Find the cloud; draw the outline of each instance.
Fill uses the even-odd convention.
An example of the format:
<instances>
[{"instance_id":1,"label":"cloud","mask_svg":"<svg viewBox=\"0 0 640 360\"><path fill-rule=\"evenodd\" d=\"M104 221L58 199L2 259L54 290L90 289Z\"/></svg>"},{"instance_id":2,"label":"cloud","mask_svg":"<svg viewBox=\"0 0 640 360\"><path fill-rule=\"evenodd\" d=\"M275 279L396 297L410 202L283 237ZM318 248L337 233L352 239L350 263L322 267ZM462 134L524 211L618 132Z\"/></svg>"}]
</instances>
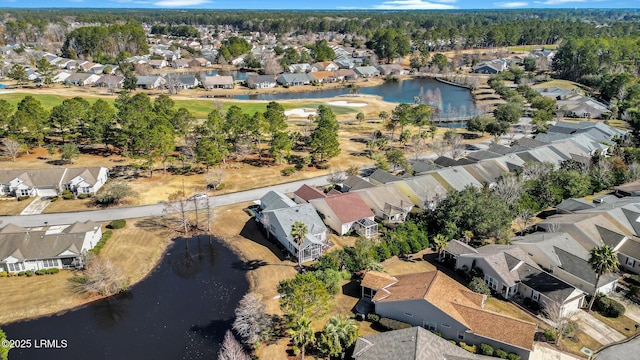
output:
<instances>
[{"instance_id":1,"label":"cloud","mask_svg":"<svg viewBox=\"0 0 640 360\"><path fill-rule=\"evenodd\" d=\"M585 0L547 0L545 1L536 1L537 4L550 5L561 5L569 3L583 3L587 1Z\"/></svg>"},{"instance_id":2,"label":"cloud","mask_svg":"<svg viewBox=\"0 0 640 360\"><path fill-rule=\"evenodd\" d=\"M455 0L433 0L434 2L425 1L421 0L394 0L392 1L385 1L378 5L373 6L374 9L391 10L427 10L432 9L437 10L454 9L458 7L452 5L448 5L445 3L455 3Z\"/></svg>"},{"instance_id":3,"label":"cloud","mask_svg":"<svg viewBox=\"0 0 640 360\"><path fill-rule=\"evenodd\" d=\"M528 2L514 1L512 2L501 2L495 3L493 4L497 7L508 8L512 8L525 7L529 5Z\"/></svg>"},{"instance_id":4,"label":"cloud","mask_svg":"<svg viewBox=\"0 0 640 360\"><path fill-rule=\"evenodd\" d=\"M200 5L205 4L209 2L208 0L160 0L162 1L157 1L152 4L159 7L184 7Z\"/></svg>"}]
</instances>

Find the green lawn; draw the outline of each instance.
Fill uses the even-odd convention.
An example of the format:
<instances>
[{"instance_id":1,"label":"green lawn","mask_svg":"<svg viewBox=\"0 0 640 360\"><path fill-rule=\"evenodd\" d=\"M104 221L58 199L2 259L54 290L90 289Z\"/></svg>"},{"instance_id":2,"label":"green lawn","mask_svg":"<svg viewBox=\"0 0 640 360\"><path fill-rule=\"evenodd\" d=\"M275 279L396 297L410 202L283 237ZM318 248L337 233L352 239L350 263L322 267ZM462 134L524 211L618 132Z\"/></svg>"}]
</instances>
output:
<instances>
[{"instance_id":1,"label":"green lawn","mask_svg":"<svg viewBox=\"0 0 640 360\"><path fill-rule=\"evenodd\" d=\"M267 102L239 102L220 99L191 99L187 100L175 100L175 107L178 108L182 107L186 108L197 118L206 118L208 114L213 108L214 101L223 103L225 110L234 105L239 106L246 113L252 114L258 111L264 112L266 109ZM59 104L70 96L64 96L48 94L31 94L15 92L15 93L0 94L0 99L4 99L15 107L26 95L30 95L40 101L45 109L48 110ZM303 100L299 102L290 102L282 104L285 109L298 108L317 108L323 102L311 102ZM357 113L356 109L348 107L336 106L329 106L336 115ZM117 95L101 97L112 105L117 97ZM87 97L86 100L90 103L94 102L99 98L95 97Z\"/></svg>"},{"instance_id":2,"label":"green lawn","mask_svg":"<svg viewBox=\"0 0 640 360\"><path fill-rule=\"evenodd\" d=\"M542 48L551 50L557 48L557 45L525 45L521 46L511 46L507 48L511 51L518 52L522 52L534 50L543 49Z\"/></svg>"}]
</instances>

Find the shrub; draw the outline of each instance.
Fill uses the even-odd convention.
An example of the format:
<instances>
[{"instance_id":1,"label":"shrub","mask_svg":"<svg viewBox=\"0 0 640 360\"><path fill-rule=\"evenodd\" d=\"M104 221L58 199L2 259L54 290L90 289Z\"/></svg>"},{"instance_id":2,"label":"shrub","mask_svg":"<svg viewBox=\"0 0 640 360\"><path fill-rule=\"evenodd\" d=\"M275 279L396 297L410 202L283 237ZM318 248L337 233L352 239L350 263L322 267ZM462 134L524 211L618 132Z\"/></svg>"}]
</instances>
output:
<instances>
[{"instance_id":1,"label":"shrub","mask_svg":"<svg viewBox=\"0 0 640 360\"><path fill-rule=\"evenodd\" d=\"M508 353L502 349L497 349L495 352L495 356L502 359L506 359L508 355Z\"/></svg>"},{"instance_id":2,"label":"shrub","mask_svg":"<svg viewBox=\"0 0 640 360\"><path fill-rule=\"evenodd\" d=\"M555 329L549 328L544 330L544 335L547 341L550 342L555 342L555 341L557 337Z\"/></svg>"},{"instance_id":3,"label":"shrub","mask_svg":"<svg viewBox=\"0 0 640 360\"><path fill-rule=\"evenodd\" d=\"M480 353L484 355L492 356L494 352L494 351L493 347L487 344L480 344L479 347Z\"/></svg>"},{"instance_id":4,"label":"shrub","mask_svg":"<svg viewBox=\"0 0 640 360\"><path fill-rule=\"evenodd\" d=\"M474 345L468 345L464 342L459 342L459 346L465 350L469 352L474 353L476 352L476 346Z\"/></svg>"},{"instance_id":5,"label":"shrub","mask_svg":"<svg viewBox=\"0 0 640 360\"><path fill-rule=\"evenodd\" d=\"M30 198L29 196L20 196L16 199L19 201L26 200Z\"/></svg>"},{"instance_id":6,"label":"shrub","mask_svg":"<svg viewBox=\"0 0 640 360\"><path fill-rule=\"evenodd\" d=\"M58 268L49 268L51 269L47 269L46 272L48 274L55 274L59 273L60 269Z\"/></svg>"},{"instance_id":7,"label":"shrub","mask_svg":"<svg viewBox=\"0 0 640 360\"><path fill-rule=\"evenodd\" d=\"M62 193L62 198L66 200L70 200L74 198L74 194L69 190L64 190Z\"/></svg>"},{"instance_id":8,"label":"shrub","mask_svg":"<svg viewBox=\"0 0 640 360\"><path fill-rule=\"evenodd\" d=\"M79 194L78 197L78 199L84 199L88 198L92 196L92 194L88 194L84 193L83 194Z\"/></svg>"},{"instance_id":9,"label":"shrub","mask_svg":"<svg viewBox=\"0 0 640 360\"><path fill-rule=\"evenodd\" d=\"M31 270L27 270L26 272L25 270L25 275L28 277L30 277L34 275L32 271Z\"/></svg>"},{"instance_id":10,"label":"shrub","mask_svg":"<svg viewBox=\"0 0 640 360\"><path fill-rule=\"evenodd\" d=\"M0 273L0 277L7 277L8 275L9 274L5 271L1 271Z\"/></svg>"},{"instance_id":11,"label":"shrub","mask_svg":"<svg viewBox=\"0 0 640 360\"><path fill-rule=\"evenodd\" d=\"M19 276L24 276L25 274L25 272L23 271L19 272L16 274Z\"/></svg>"},{"instance_id":12,"label":"shrub","mask_svg":"<svg viewBox=\"0 0 640 360\"><path fill-rule=\"evenodd\" d=\"M50 200L51 203L52 201L52 203L58 200L60 198L56 196L54 198L53 196Z\"/></svg>"},{"instance_id":13,"label":"shrub","mask_svg":"<svg viewBox=\"0 0 640 360\"><path fill-rule=\"evenodd\" d=\"M126 220L122 219L117 219L119 220L114 220L110 222L107 226L107 228L112 229L120 229L125 227L126 225Z\"/></svg>"},{"instance_id":14,"label":"shrub","mask_svg":"<svg viewBox=\"0 0 640 360\"><path fill-rule=\"evenodd\" d=\"M215 190L223 190L225 187L225 183L220 183L222 184L219 184Z\"/></svg>"},{"instance_id":15,"label":"shrub","mask_svg":"<svg viewBox=\"0 0 640 360\"><path fill-rule=\"evenodd\" d=\"M627 282L633 285L640 286L640 275L634 275L636 274L626 277L625 279Z\"/></svg>"},{"instance_id":16,"label":"shrub","mask_svg":"<svg viewBox=\"0 0 640 360\"><path fill-rule=\"evenodd\" d=\"M367 314L366 319L371 322L379 322L380 320L380 316L376 314L372 313L368 313L370 314Z\"/></svg>"},{"instance_id":17,"label":"shrub","mask_svg":"<svg viewBox=\"0 0 640 360\"><path fill-rule=\"evenodd\" d=\"M611 318L617 318L622 316L625 312L624 306L615 300L605 296L601 296L603 297L598 297L594 303L594 309L603 316Z\"/></svg>"},{"instance_id":18,"label":"shrub","mask_svg":"<svg viewBox=\"0 0 640 360\"><path fill-rule=\"evenodd\" d=\"M628 292L627 297L631 300L636 303L640 303L640 286L631 285L629 293Z\"/></svg>"},{"instance_id":19,"label":"shrub","mask_svg":"<svg viewBox=\"0 0 640 360\"><path fill-rule=\"evenodd\" d=\"M470 290L477 293L486 295L490 295L490 289L482 278L478 277L474 277L471 281L468 286Z\"/></svg>"},{"instance_id":20,"label":"shrub","mask_svg":"<svg viewBox=\"0 0 640 360\"><path fill-rule=\"evenodd\" d=\"M296 168L292 166L288 166L281 170L281 175L284 176L290 176L294 173L296 172Z\"/></svg>"},{"instance_id":21,"label":"shrub","mask_svg":"<svg viewBox=\"0 0 640 360\"><path fill-rule=\"evenodd\" d=\"M519 360L522 358L517 354L513 353L509 353L507 356L508 359L511 360Z\"/></svg>"},{"instance_id":22,"label":"shrub","mask_svg":"<svg viewBox=\"0 0 640 360\"><path fill-rule=\"evenodd\" d=\"M324 170L325 169L329 169L330 165L329 163L319 163L314 166L318 169Z\"/></svg>"},{"instance_id":23,"label":"shrub","mask_svg":"<svg viewBox=\"0 0 640 360\"><path fill-rule=\"evenodd\" d=\"M381 318L379 321L380 325L390 330L397 330L409 328L413 327L409 324L399 321L387 318Z\"/></svg>"},{"instance_id":24,"label":"shrub","mask_svg":"<svg viewBox=\"0 0 640 360\"><path fill-rule=\"evenodd\" d=\"M111 230L107 230L102 234L101 238L94 248L90 250L91 252L95 254L99 254L106 242L111 236L112 235L112 231Z\"/></svg>"},{"instance_id":25,"label":"shrub","mask_svg":"<svg viewBox=\"0 0 640 360\"><path fill-rule=\"evenodd\" d=\"M35 274L38 275L45 275L47 273L46 270L42 269L38 269L40 270L36 270Z\"/></svg>"}]
</instances>

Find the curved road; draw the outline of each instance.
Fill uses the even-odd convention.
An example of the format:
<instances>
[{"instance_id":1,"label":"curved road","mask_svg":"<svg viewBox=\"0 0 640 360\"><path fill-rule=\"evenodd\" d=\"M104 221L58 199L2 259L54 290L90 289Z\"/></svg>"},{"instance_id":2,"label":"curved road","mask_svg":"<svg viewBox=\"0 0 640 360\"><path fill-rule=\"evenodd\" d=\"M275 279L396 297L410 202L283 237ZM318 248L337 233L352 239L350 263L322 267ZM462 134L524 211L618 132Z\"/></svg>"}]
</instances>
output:
<instances>
[{"instance_id":1,"label":"curved road","mask_svg":"<svg viewBox=\"0 0 640 360\"><path fill-rule=\"evenodd\" d=\"M58 213L31 215L0 216L0 227L10 223L24 227L37 227L47 225L58 225L71 224L78 221L85 221L89 220L98 221L109 221L119 219L123 219L147 217L159 216L163 214L164 205L160 203L158 204L130 207L114 208L98 210L90 210L78 212ZM322 186L327 184L326 175L323 176L255 189L210 197L210 206L215 207L251 201L259 199L269 191L278 191L284 193L289 193L298 189L301 185L306 184L314 186ZM200 208L204 207L204 201L202 201Z\"/></svg>"}]
</instances>

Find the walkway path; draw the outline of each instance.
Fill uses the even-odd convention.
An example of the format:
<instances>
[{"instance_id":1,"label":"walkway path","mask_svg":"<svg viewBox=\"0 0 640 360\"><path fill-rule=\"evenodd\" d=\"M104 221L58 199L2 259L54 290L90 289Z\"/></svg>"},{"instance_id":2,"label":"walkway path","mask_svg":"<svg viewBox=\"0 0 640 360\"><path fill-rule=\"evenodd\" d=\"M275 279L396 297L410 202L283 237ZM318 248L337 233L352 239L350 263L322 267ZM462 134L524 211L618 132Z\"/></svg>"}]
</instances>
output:
<instances>
[{"instance_id":1,"label":"walkway path","mask_svg":"<svg viewBox=\"0 0 640 360\"><path fill-rule=\"evenodd\" d=\"M5 224L12 223L19 226L26 227L34 227L46 225L54 225L71 224L77 221L85 221L89 220L98 221L109 221L119 219L123 219L147 217L159 216L163 214L164 204L154 204L141 206L104 209L100 210L90 210L78 212L60 213L29 215L5 216L0 217L0 224ZM269 191L278 191L284 193L289 193L298 189L301 185L306 184L314 186L322 186L327 184L326 175L323 176L307 179L245 191L215 196L211 196L210 205L214 207L222 206L252 201L260 198ZM201 201L199 208L203 208L206 201Z\"/></svg>"},{"instance_id":2,"label":"walkway path","mask_svg":"<svg viewBox=\"0 0 640 360\"><path fill-rule=\"evenodd\" d=\"M554 349L544 345L536 343L534 346L534 350L528 360L574 360L583 359L573 355L567 354Z\"/></svg>"},{"instance_id":3,"label":"walkway path","mask_svg":"<svg viewBox=\"0 0 640 360\"><path fill-rule=\"evenodd\" d=\"M594 339L604 345L624 340L626 336L608 326L585 311L579 310L576 314L579 324L581 330Z\"/></svg>"}]
</instances>

